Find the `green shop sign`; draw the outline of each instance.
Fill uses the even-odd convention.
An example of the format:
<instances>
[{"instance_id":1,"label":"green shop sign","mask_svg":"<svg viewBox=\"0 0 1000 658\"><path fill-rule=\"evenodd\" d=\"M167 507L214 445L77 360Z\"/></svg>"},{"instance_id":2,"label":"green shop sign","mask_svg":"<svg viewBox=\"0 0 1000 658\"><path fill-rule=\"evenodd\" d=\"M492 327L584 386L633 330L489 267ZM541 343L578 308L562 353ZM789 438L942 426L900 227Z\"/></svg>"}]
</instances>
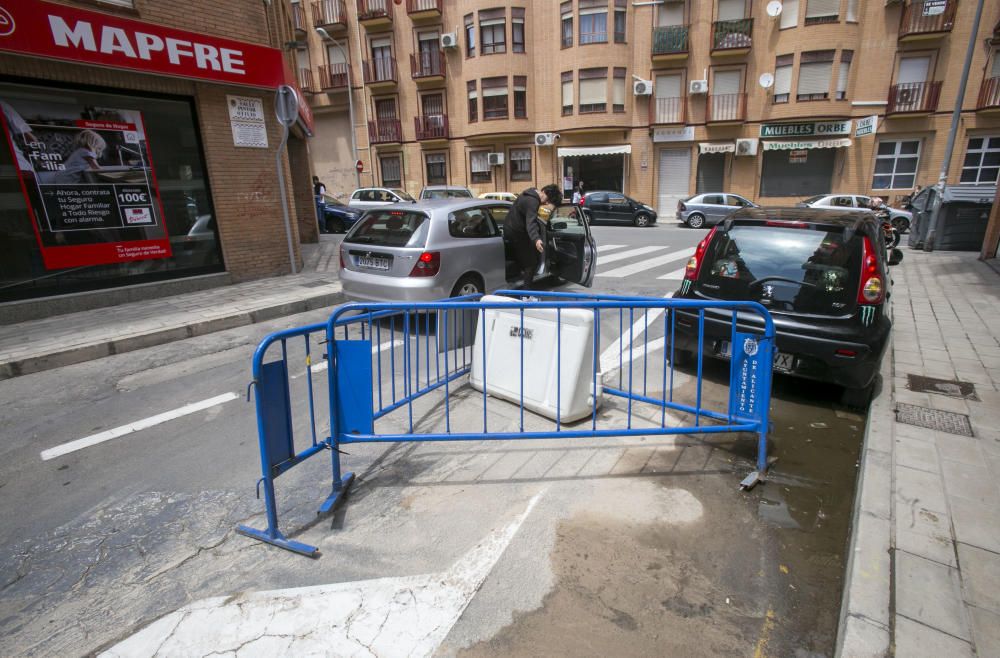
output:
<instances>
[{"instance_id":1,"label":"green shop sign","mask_svg":"<svg viewBox=\"0 0 1000 658\"><path fill-rule=\"evenodd\" d=\"M816 122L802 123L767 123L760 125L760 138L777 138L811 136L846 135L850 134L852 124L851 120L839 121Z\"/></svg>"}]
</instances>

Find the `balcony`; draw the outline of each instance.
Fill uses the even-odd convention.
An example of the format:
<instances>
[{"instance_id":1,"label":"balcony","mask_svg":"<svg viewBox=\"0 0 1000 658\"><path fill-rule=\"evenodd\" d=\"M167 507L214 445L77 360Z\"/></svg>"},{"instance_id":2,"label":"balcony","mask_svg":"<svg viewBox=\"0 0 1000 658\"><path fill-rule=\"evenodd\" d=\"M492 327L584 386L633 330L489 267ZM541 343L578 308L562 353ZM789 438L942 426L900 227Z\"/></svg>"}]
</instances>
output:
<instances>
[{"instance_id":1,"label":"balcony","mask_svg":"<svg viewBox=\"0 0 1000 658\"><path fill-rule=\"evenodd\" d=\"M346 8L344 0L319 0L312 3L312 10L315 27L321 27L329 31L342 31L347 29L348 23Z\"/></svg>"},{"instance_id":2,"label":"balcony","mask_svg":"<svg viewBox=\"0 0 1000 658\"><path fill-rule=\"evenodd\" d=\"M301 3L297 2L290 5L292 13L292 18L294 30L298 33L306 33L308 29L305 9Z\"/></svg>"},{"instance_id":3,"label":"balcony","mask_svg":"<svg viewBox=\"0 0 1000 658\"><path fill-rule=\"evenodd\" d=\"M953 27L957 4L957 0L948 0L943 4L939 1L923 1L917 0L906 6L902 13L898 36L900 42L939 38L951 31Z\"/></svg>"},{"instance_id":4,"label":"balcony","mask_svg":"<svg viewBox=\"0 0 1000 658\"><path fill-rule=\"evenodd\" d=\"M392 25L393 20L393 4L394 0L357 0L358 20L366 29L379 28Z\"/></svg>"},{"instance_id":5,"label":"balcony","mask_svg":"<svg viewBox=\"0 0 1000 658\"><path fill-rule=\"evenodd\" d=\"M300 68L298 71L298 82L300 89L304 92L313 92L317 91L312 70L308 68Z\"/></svg>"},{"instance_id":6,"label":"balcony","mask_svg":"<svg viewBox=\"0 0 1000 658\"><path fill-rule=\"evenodd\" d=\"M687 101L686 97L668 97L664 98L656 98L650 99L649 106L649 124L656 125L685 124L687 119Z\"/></svg>"},{"instance_id":7,"label":"balcony","mask_svg":"<svg viewBox=\"0 0 1000 658\"><path fill-rule=\"evenodd\" d=\"M753 17L734 20L713 22L713 37L711 55L716 56L730 56L746 54L751 50L752 41Z\"/></svg>"},{"instance_id":8,"label":"balcony","mask_svg":"<svg viewBox=\"0 0 1000 658\"><path fill-rule=\"evenodd\" d=\"M397 119L381 119L368 122L369 136L371 144L387 144L402 143L401 121Z\"/></svg>"},{"instance_id":9,"label":"balcony","mask_svg":"<svg viewBox=\"0 0 1000 658\"><path fill-rule=\"evenodd\" d=\"M412 20L420 20L440 18L442 14L442 0L407 0L407 12Z\"/></svg>"},{"instance_id":10,"label":"balcony","mask_svg":"<svg viewBox=\"0 0 1000 658\"><path fill-rule=\"evenodd\" d=\"M747 93L735 93L733 94L711 94L707 96L706 117L706 122L710 124L727 124L742 123L746 121Z\"/></svg>"},{"instance_id":11,"label":"balcony","mask_svg":"<svg viewBox=\"0 0 1000 658\"><path fill-rule=\"evenodd\" d=\"M657 62L688 58L689 46L688 36L689 32L689 26L671 26L667 27L657 27L653 29L652 52L652 61Z\"/></svg>"},{"instance_id":12,"label":"balcony","mask_svg":"<svg viewBox=\"0 0 1000 658\"><path fill-rule=\"evenodd\" d=\"M1000 112L1000 77L992 77L984 80L981 87L978 99L977 108L978 111L992 112Z\"/></svg>"},{"instance_id":13,"label":"balcony","mask_svg":"<svg viewBox=\"0 0 1000 658\"><path fill-rule=\"evenodd\" d=\"M383 57L363 62L364 83L373 88L381 88L392 87L396 85L398 80L396 61L394 57Z\"/></svg>"},{"instance_id":14,"label":"balcony","mask_svg":"<svg viewBox=\"0 0 1000 658\"><path fill-rule=\"evenodd\" d=\"M443 82L445 79L445 57L442 51L437 50L435 51L425 51L410 55L411 71L412 78L419 85L425 85L436 82Z\"/></svg>"},{"instance_id":15,"label":"balcony","mask_svg":"<svg viewBox=\"0 0 1000 658\"><path fill-rule=\"evenodd\" d=\"M415 126L416 139L423 142L432 141L443 141L449 139L449 132L448 117L442 114L432 115L418 116L414 118Z\"/></svg>"},{"instance_id":16,"label":"balcony","mask_svg":"<svg viewBox=\"0 0 1000 658\"><path fill-rule=\"evenodd\" d=\"M886 115L892 115L906 114L911 115L930 114L937 110L942 82L936 81L934 82L908 83L897 84L890 87Z\"/></svg>"},{"instance_id":17,"label":"balcony","mask_svg":"<svg viewBox=\"0 0 1000 658\"><path fill-rule=\"evenodd\" d=\"M318 68L318 74L320 87L323 91L332 92L346 91L350 83L350 77L348 65L341 63L342 64L323 65Z\"/></svg>"}]
</instances>

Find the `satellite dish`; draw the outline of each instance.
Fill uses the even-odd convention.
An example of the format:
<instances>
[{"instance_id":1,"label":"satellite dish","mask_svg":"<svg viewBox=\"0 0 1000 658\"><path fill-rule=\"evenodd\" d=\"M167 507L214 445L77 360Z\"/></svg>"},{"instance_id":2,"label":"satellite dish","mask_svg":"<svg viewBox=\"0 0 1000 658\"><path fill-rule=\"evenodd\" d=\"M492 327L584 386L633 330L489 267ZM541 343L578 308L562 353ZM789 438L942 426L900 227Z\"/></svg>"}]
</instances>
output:
<instances>
[{"instance_id":1,"label":"satellite dish","mask_svg":"<svg viewBox=\"0 0 1000 658\"><path fill-rule=\"evenodd\" d=\"M778 0L773 0L766 5L766 11L769 16L773 18L778 17L781 13L783 8L782 3Z\"/></svg>"},{"instance_id":2,"label":"satellite dish","mask_svg":"<svg viewBox=\"0 0 1000 658\"><path fill-rule=\"evenodd\" d=\"M774 76L770 73L763 73L759 79L759 85L763 88L767 89L771 87L774 83Z\"/></svg>"}]
</instances>

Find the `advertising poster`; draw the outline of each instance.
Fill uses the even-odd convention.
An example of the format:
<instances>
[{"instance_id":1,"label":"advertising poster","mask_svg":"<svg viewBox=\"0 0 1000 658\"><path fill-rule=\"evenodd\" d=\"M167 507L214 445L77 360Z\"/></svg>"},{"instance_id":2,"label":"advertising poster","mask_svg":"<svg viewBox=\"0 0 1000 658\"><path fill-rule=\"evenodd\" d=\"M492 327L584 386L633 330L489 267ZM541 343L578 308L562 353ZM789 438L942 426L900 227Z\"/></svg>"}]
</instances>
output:
<instances>
[{"instance_id":1,"label":"advertising poster","mask_svg":"<svg viewBox=\"0 0 1000 658\"><path fill-rule=\"evenodd\" d=\"M171 251L141 115L139 111L90 106L82 107L71 102L18 100L9 102L0 98L0 108L5 140L12 153L46 269L50 270L171 257Z\"/></svg>"}]
</instances>

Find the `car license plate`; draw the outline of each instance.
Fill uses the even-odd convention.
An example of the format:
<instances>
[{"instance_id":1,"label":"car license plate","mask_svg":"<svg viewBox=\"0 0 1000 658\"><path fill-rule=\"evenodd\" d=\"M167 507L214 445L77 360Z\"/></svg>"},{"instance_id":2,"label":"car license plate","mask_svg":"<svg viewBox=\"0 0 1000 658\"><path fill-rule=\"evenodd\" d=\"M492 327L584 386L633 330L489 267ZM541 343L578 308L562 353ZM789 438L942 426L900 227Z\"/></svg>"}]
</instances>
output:
<instances>
[{"instance_id":1,"label":"car license plate","mask_svg":"<svg viewBox=\"0 0 1000 658\"><path fill-rule=\"evenodd\" d=\"M362 256L358 258L358 265L363 268L381 270L390 270L390 262L388 258L370 257Z\"/></svg>"},{"instance_id":2,"label":"car license plate","mask_svg":"<svg viewBox=\"0 0 1000 658\"><path fill-rule=\"evenodd\" d=\"M780 352L775 352L773 358L773 370L781 372L788 372L792 370L794 363L794 355ZM731 345L729 341L720 341L718 356L725 359L731 359Z\"/></svg>"}]
</instances>

